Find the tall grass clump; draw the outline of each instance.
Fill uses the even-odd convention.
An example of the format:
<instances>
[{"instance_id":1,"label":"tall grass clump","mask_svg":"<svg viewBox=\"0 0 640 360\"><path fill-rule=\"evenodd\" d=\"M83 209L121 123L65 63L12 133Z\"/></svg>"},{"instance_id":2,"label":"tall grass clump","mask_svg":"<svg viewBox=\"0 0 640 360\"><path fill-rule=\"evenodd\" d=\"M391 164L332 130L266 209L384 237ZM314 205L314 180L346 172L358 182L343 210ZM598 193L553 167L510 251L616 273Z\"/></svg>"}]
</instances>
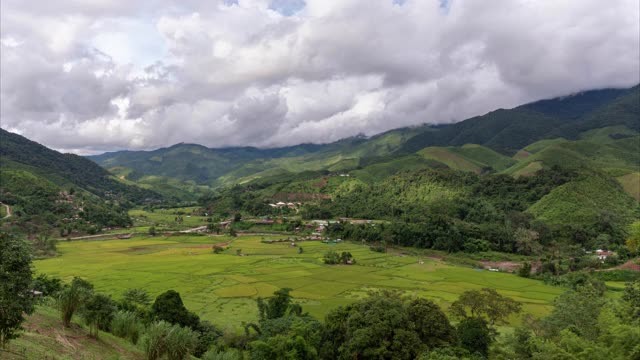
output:
<instances>
[{"instance_id":1,"label":"tall grass clump","mask_svg":"<svg viewBox=\"0 0 640 360\"><path fill-rule=\"evenodd\" d=\"M135 313L127 311L119 311L114 314L113 319L111 323L111 331L114 335L122 338L129 339L133 344L137 344L141 333L141 325Z\"/></svg>"},{"instance_id":2,"label":"tall grass clump","mask_svg":"<svg viewBox=\"0 0 640 360\"><path fill-rule=\"evenodd\" d=\"M171 324L162 321L152 323L148 326L143 337L141 339L141 345L144 352L146 360L156 360L163 356L166 352L166 338L171 328Z\"/></svg>"},{"instance_id":3,"label":"tall grass clump","mask_svg":"<svg viewBox=\"0 0 640 360\"><path fill-rule=\"evenodd\" d=\"M198 336L199 334L188 328L175 325L170 330L166 337L166 349L169 360L182 360L188 357L188 355L192 353L197 344Z\"/></svg>"},{"instance_id":4,"label":"tall grass clump","mask_svg":"<svg viewBox=\"0 0 640 360\"><path fill-rule=\"evenodd\" d=\"M188 328L177 325L172 325L164 321L160 321L152 323L148 326L144 335L141 339L141 344L147 360L156 360L167 354L168 360L184 360L191 354L197 345L198 333Z\"/></svg>"}]
</instances>

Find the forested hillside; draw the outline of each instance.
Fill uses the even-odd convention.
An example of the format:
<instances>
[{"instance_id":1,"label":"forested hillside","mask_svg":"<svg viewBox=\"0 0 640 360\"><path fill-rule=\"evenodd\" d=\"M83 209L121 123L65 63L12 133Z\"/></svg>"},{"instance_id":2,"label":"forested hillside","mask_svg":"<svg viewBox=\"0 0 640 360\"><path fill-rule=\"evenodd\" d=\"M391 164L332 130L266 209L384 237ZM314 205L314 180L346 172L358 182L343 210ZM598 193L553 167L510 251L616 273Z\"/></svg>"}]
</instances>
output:
<instances>
[{"instance_id":1,"label":"forested hillside","mask_svg":"<svg viewBox=\"0 0 640 360\"><path fill-rule=\"evenodd\" d=\"M0 129L0 201L12 209L12 216L3 220L6 226L14 225L28 233L45 232L52 228L59 228L61 235L75 231L86 232L99 231L102 227L127 226L132 223L125 210L135 204L156 203L163 199L158 193L135 186L127 185L114 179L111 174L91 161L83 157L71 154L62 154L18 135Z\"/></svg>"}]
</instances>

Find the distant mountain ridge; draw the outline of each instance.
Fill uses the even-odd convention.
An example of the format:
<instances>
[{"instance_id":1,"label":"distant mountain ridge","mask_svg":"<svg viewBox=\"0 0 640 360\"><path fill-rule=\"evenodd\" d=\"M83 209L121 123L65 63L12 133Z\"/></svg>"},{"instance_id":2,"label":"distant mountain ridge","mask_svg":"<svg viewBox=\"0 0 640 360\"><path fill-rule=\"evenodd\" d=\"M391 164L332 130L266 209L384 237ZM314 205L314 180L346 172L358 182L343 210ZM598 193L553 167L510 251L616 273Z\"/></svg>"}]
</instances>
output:
<instances>
[{"instance_id":1,"label":"distant mountain ridge","mask_svg":"<svg viewBox=\"0 0 640 360\"><path fill-rule=\"evenodd\" d=\"M543 139L562 138L570 141L579 140L580 134L593 129L620 126L634 132L640 131L640 85L626 89L607 89L588 91L577 94L525 104L512 109L500 109L453 124L441 125L427 125L396 129L370 137L351 137L327 144L304 144L272 149L260 149L252 147L239 147L214 149L195 144L179 144L151 151L120 151L87 157L103 167L134 175L120 175L143 184L148 180L155 182L176 179L182 182L209 187L217 187L250 181L263 177L277 176L308 171L344 172L358 171L371 165L401 161L412 166L448 166L446 161L440 163L434 153L463 152L472 158L477 156L470 154L469 149L457 151L452 148L472 144L481 145L477 149L487 155L489 150L499 154L491 156L495 161L500 157L510 158L529 145ZM503 171L512 160L501 159L499 165L472 160L473 166L467 166L474 171ZM429 147L451 148L448 150L422 150Z\"/></svg>"}]
</instances>

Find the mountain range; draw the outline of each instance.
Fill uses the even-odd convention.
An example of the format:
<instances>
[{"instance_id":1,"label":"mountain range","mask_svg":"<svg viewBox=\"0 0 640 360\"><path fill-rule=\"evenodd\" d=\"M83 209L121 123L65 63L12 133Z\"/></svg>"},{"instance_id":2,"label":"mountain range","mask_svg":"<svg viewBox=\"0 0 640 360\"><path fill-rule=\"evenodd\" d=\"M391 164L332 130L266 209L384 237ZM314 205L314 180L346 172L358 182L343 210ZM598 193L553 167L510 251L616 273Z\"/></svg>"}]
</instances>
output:
<instances>
[{"instance_id":1,"label":"mountain range","mask_svg":"<svg viewBox=\"0 0 640 360\"><path fill-rule=\"evenodd\" d=\"M244 184L260 178L282 177L306 171L317 171L329 173L348 173L368 181L376 181L406 169L447 167L479 173L496 172L517 175L525 175L555 164L572 167L593 167L606 170L617 177L637 173L640 162L640 86L625 89L607 89L588 91L564 97L539 101L509 109L501 109L454 124L440 125L426 125L392 130L372 137L353 137L327 144L307 144L271 149L244 147L216 149L194 144L179 144L151 151L120 151L87 157L117 176L122 182L138 185L165 194L187 199L212 189L235 184Z\"/></svg>"}]
</instances>

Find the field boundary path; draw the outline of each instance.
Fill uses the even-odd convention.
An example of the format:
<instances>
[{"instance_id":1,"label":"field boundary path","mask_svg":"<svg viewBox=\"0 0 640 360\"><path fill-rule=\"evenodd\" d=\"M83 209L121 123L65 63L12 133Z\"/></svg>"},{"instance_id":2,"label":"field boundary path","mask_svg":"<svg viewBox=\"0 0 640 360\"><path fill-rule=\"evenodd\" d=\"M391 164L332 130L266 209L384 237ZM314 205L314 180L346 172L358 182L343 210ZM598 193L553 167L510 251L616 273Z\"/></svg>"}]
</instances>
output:
<instances>
[{"instance_id":1,"label":"field boundary path","mask_svg":"<svg viewBox=\"0 0 640 360\"><path fill-rule=\"evenodd\" d=\"M7 215L2 218L4 219L8 218L12 216L11 209L12 208L8 205L1 202L0 201L0 205L4 206L6 210Z\"/></svg>"}]
</instances>

